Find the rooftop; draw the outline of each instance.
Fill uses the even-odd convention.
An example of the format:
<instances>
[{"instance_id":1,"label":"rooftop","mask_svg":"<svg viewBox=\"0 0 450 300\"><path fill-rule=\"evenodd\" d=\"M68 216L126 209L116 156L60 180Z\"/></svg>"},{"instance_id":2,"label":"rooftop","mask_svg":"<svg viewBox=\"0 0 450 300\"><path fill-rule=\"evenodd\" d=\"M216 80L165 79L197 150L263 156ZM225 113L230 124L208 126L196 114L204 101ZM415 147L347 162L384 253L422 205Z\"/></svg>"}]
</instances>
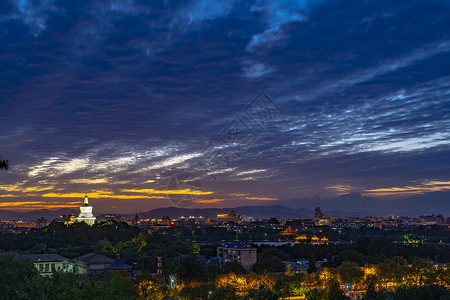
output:
<instances>
[{"instance_id":1,"label":"rooftop","mask_svg":"<svg viewBox=\"0 0 450 300\"><path fill-rule=\"evenodd\" d=\"M67 260L67 258L57 254L26 254L22 255L18 254L15 257L15 259L19 259L26 260L33 262L55 262Z\"/></svg>"},{"instance_id":2,"label":"rooftop","mask_svg":"<svg viewBox=\"0 0 450 300\"><path fill-rule=\"evenodd\" d=\"M115 261L111 258L100 254L94 253L88 253L76 258L76 260L82 261L88 263L107 263L109 264Z\"/></svg>"}]
</instances>

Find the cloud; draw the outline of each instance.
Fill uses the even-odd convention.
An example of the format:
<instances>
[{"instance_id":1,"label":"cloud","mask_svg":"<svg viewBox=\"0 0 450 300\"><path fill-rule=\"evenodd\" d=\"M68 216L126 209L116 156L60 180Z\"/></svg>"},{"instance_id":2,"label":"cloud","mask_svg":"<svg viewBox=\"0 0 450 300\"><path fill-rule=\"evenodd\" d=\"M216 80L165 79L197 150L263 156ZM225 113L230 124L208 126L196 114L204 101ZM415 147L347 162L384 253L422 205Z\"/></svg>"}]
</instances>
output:
<instances>
[{"instance_id":1,"label":"cloud","mask_svg":"<svg viewBox=\"0 0 450 300\"><path fill-rule=\"evenodd\" d=\"M20 20L30 28L31 33L35 36L37 36L46 30L47 24L47 20L51 14L58 10L54 5L52 1L46 0L40 1L22 0L20 1L12 1L14 8L11 14L7 17L2 17L2 21L10 19L16 19Z\"/></svg>"},{"instance_id":2,"label":"cloud","mask_svg":"<svg viewBox=\"0 0 450 300\"><path fill-rule=\"evenodd\" d=\"M244 76L250 78L258 78L262 76L266 75L272 72L272 69L264 64L262 63L257 63L255 64L250 64L245 66L244 69Z\"/></svg>"},{"instance_id":3,"label":"cloud","mask_svg":"<svg viewBox=\"0 0 450 300\"><path fill-rule=\"evenodd\" d=\"M164 190L144 189L125 189L124 192L138 193L153 194L176 194L197 195L206 195L214 193L212 192L208 192L193 190L189 189L175 190Z\"/></svg>"},{"instance_id":4,"label":"cloud","mask_svg":"<svg viewBox=\"0 0 450 300\"><path fill-rule=\"evenodd\" d=\"M194 0L196 1L191 1L191 3L179 9L178 14L180 18L184 19L188 26L202 21L205 21L225 16L230 13L234 5L234 1L224 1L202 0Z\"/></svg>"},{"instance_id":5,"label":"cloud","mask_svg":"<svg viewBox=\"0 0 450 300\"><path fill-rule=\"evenodd\" d=\"M366 190L364 194L371 196L380 196L384 197L388 196L393 197L404 196L418 194L424 194L428 192L445 191L450 190L450 181L437 181L429 180L423 182L419 184L409 186L397 187L381 188Z\"/></svg>"},{"instance_id":6,"label":"cloud","mask_svg":"<svg viewBox=\"0 0 450 300\"><path fill-rule=\"evenodd\" d=\"M447 182L448 178L450 83L449 3L441 1L398 2L380 1L220 1L148 2L115 0L106 2L60 1L11 1L4 4L0 19L0 38L3 42L0 57L1 138L0 154L11 162L10 170L1 172L3 199L10 197L25 202L53 200L41 195L52 195L64 202L87 191L101 191L106 204L121 209L157 207L163 194L136 193L135 197L150 197L135 201L123 189L165 191L170 177L179 173L202 173L200 162L205 162L204 149L238 116L256 133L256 140L244 150L234 154L225 169L211 170L208 175L215 175L216 182L201 177L202 184L224 207L233 193L262 198L293 198L301 196L334 195L353 190L385 193L376 189L414 187L431 188L427 180ZM261 127L252 122L244 110L262 89L282 108L283 113ZM115 203L122 195L128 206Z\"/></svg>"},{"instance_id":7,"label":"cloud","mask_svg":"<svg viewBox=\"0 0 450 300\"><path fill-rule=\"evenodd\" d=\"M236 173L236 176L240 176L252 174L259 173L267 172L267 169L255 169L253 170L243 171Z\"/></svg>"},{"instance_id":8,"label":"cloud","mask_svg":"<svg viewBox=\"0 0 450 300\"><path fill-rule=\"evenodd\" d=\"M164 196L157 196L137 195L131 195L115 194L111 192L105 191L92 191L88 193L89 198L98 199L164 199ZM49 193L41 195L41 197L48 198L80 198L80 199L84 198L85 194L81 193Z\"/></svg>"},{"instance_id":9,"label":"cloud","mask_svg":"<svg viewBox=\"0 0 450 300\"><path fill-rule=\"evenodd\" d=\"M284 26L292 22L302 22L307 20L306 11L309 1L304 0L302 1L259 1L251 7L251 11L255 13L261 13L265 16L267 25L264 31L261 33L256 34L252 36L251 40L246 47L247 51L253 51L258 48L267 47L271 47L287 35L283 32L283 26Z\"/></svg>"}]
</instances>

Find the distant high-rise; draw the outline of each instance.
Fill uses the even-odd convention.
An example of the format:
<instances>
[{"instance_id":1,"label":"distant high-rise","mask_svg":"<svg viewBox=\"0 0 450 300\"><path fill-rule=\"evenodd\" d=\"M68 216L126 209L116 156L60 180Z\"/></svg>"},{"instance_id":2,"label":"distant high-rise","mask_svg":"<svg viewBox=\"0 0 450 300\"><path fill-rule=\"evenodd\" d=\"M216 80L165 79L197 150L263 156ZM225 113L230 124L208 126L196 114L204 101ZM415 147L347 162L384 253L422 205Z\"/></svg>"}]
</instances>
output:
<instances>
[{"instance_id":1,"label":"distant high-rise","mask_svg":"<svg viewBox=\"0 0 450 300\"><path fill-rule=\"evenodd\" d=\"M316 220L321 219L323 215L321 211L321 208L320 207L316 207L315 212L315 218Z\"/></svg>"},{"instance_id":2,"label":"distant high-rise","mask_svg":"<svg viewBox=\"0 0 450 300\"><path fill-rule=\"evenodd\" d=\"M88 225L92 225L94 224L96 219L92 213L93 207L89 205L88 201L88 197L89 196L85 195L84 202L83 206L80 207L80 213L78 217L75 219L79 222L84 222L88 224Z\"/></svg>"}]
</instances>

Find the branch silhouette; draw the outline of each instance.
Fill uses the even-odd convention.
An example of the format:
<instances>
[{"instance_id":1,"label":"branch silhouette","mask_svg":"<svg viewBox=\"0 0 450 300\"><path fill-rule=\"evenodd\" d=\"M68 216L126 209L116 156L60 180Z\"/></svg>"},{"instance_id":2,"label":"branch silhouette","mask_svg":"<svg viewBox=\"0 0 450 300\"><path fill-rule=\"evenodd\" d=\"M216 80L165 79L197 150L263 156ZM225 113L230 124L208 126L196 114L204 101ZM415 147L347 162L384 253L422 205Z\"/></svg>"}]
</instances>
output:
<instances>
[{"instance_id":1,"label":"branch silhouette","mask_svg":"<svg viewBox=\"0 0 450 300\"><path fill-rule=\"evenodd\" d=\"M0 159L0 170L3 169L7 170L9 165L9 164L8 160L2 159Z\"/></svg>"}]
</instances>

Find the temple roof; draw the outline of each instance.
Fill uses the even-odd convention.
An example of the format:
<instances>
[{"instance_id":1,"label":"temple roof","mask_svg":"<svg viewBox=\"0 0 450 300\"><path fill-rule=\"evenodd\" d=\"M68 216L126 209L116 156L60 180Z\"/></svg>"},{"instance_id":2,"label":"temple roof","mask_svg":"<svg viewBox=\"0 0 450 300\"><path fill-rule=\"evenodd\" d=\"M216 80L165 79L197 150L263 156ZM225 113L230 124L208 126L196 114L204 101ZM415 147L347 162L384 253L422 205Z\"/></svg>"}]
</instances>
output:
<instances>
[{"instance_id":1,"label":"temple roof","mask_svg":"<svg viewBox=\"0 0 450 300\"><path fill-rule=\"evenodd\" d=\"M105 267L105 269L114 270L118 270L131 269L133 268L129 265L125 263L119 258L117 258L113 263Z\"/></svg>"},{"instance_id":2,"label":"temple roof","mask_svg":"<svg viewBox=\"0 0 450 300\"><path fill-rule=\"evenodd\" d=\"M296 234L297 232L297 231L293 229L289 226L289 227L281 233L286 234Z\"/></svg>"},{"instance_id":3,"label":"temple roof","mask_svg":"<svg viewBox=\"0 0 450 300\"><path fill-rule=\"evenodd\" d=\"M100 254L94 253L88 253L86 254L85 254L76 258L76 260L77 260L92 264L95 263L107 263L109 264L115 261L111 258Z\"/></svg>"}]
</instances>

